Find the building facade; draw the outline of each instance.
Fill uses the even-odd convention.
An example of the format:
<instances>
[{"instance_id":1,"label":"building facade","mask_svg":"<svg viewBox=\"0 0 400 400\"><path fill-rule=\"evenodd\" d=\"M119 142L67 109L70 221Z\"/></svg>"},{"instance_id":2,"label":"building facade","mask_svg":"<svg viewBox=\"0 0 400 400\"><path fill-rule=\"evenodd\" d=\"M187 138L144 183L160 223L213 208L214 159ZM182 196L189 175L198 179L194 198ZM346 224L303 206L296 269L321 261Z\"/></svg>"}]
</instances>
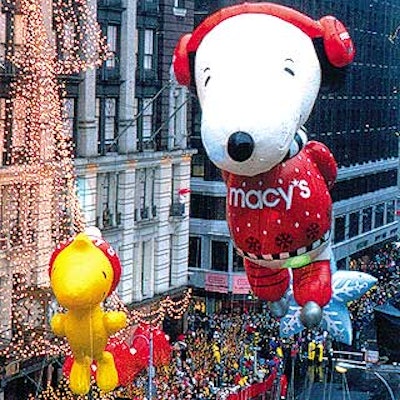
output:
<instances>
[{"instance_id":1,"label":"building facade","mask_svg":"<svg viewBox=\"0 0 400 400\"><path fill-rule=\"evenodd\" d=\"M398 85L400 47L398 19L400 3L396 1L325 1L282 0L277 3L292 7L317 19L330 13L345 23L355 44L357 56L348 71L344 85L331 92L321 91L306 127L310 139L322 141L331 149L338 163L339 169L338 178L332 193L334 202L332 231L334 254L339 268L347 268L350 259L388 240L396 240L398 233L397 207L399 158L398 153L400 123ZM210 300L210 309L214 307L214 299L223 298L218 292L242 295L249 291L244 275L242 260L237 255L230 239L225 217L225 203L226 189L219 172L206 156L200 140L200 110L197 108L197 116L193 118L191 144L199 151L193 158L190 236L190 283L205 292ZM222 7L240 3L236 1L200 2L196 2L195 22L199 23L208 14Z\"/></svg>"}]
</instances>

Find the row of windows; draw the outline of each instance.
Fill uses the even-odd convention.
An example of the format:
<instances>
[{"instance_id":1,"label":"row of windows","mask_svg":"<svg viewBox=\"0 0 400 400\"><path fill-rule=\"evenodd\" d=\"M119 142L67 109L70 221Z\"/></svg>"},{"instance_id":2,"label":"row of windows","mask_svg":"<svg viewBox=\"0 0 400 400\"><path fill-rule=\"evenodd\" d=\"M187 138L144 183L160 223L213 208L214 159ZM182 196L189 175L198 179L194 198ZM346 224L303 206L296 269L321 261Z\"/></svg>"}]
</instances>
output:
<instances>
[{"instance_id":1,"label":"row of windows","mask_svg":"<svg viewBox=\"0 0 400 400\"><path fill-rule=\"evenodd\" d=\"M334 155L339 166L348 166L390 158L398 157L398 109L394 107L387 109L373 109L363 108L346 111L341 108L327 106L318 109L310 119L308 126L309 130L309 139L318 140L326 144ZM194 157L193 176L201 176L208 180L219 180L220 176L204 154L200 137L196 135L191 138L191 147L200 148L198 155ZM343 131L335 130L340 126Z\"/></svg>"},{"instance_id":2,"label":"row of windows","mask_svg":"<svg viewBox=\"0 0 400 400\"><path fill-rule=\"evenodd\" d=\"M393 126L398 125L398 116L397 101L393 99L388 101L383 99L379 100L372 99L356 100L327 100L321 99L320 106L313 113L307 125L308 129L312 135L315 132L322 133L334 131L339 131L350 132L353 130L360 130L365 132L365 136L364 141L369 142L368 129L379 129L384 131ZM340 125L340 129L336 129Z\"/></svg>"},{"instance_id":3,"label":"row of windows","mask_svg":"<svg viewBox=\"0 0 400 400\"><path fill-rule=\"evenodd\" d=\"M144 298L149 298L153 296L156 289L155 286L157 279L154 275L154 265L156 262L160 265L162 263L162 267L167 274L168 286L173 287L177 285L177 281L179 269L179 256L178 258L179 246L177 245L178 239L173 232L166 240L166 250L169 254L162 260L156 260L155 243L154 239L147 239L134 243L133 254L134 269L127 265L124 272L122 285L119 285L118 291L124 301L128 303L140 301ZM124 285L123 283L130 280L132 284L128 285ZM132 285L135 287L135 294L132 290Z\"/></svg>"},{"instance_id":4,"label":"row of windows","mask_svg":"<svg viewBox=\"0 0 400 400\"><path fill-rule=\"evenodd\" d=\"M336 217L334 223L334 243L338 243L357 236L363 233L366 233L372 230L394 222L395 218L395 200L386 203L382 203L362 209L346 215Z\"/></svg>"},{"instance_id":5,"label":"row of windows","mask_svg":"<svg viewBox=\"0 0 400 400\"><path fill-rule=\"evenodd\" d=\"M116 97L96 98L96 118L98 137L99 153L104 154L108 152L117 150L116 140L118 129L118 93ZM106 37L108 48L111 55L98 70L98 76L102 79L119 79L119 68L121 37L120 25L105 19L101 21L101 30ZM157 65L155 39L156 41L155 29L148 29L143 27L137 30L133 39L136 43L137 71L156 71ZM19 47L23 43L22 28L22 20L17 13L13 21L10 13L0 12L0 72L6 72L6 45L14 42L14 47ZM137 100L131 105L137 113L143 111L143 115L137 121L138 149L141 150L146 146L142 144L148 142L154 131L153 121L156 113L150 97L142 99ZM77 104L74 98L65 99L66 115L65 127L72 138L76 133ZM57 30L59 39L63 44L58 46L60 59L65 57L64 53L73 45L74 28L67 24L62 28ZM7 136L4 130L4 99L0 99L0 136L3 138ZM14 37L11 41L7 38L13 33ZM11 24L15 24L12 32Z\"/></svg>"},{"instance_id":6,"label":"row of windows","mask_svg":"<svg viewBox=\"0 0 400 400\"><path fill-rule=\"evenodd\" d=\"M349 180L340 181L335 184L332 191L332 198L334 202L351 198L357 196L383 189L397 186L397 169L360 177Z\"/></svg>"},{"instance_id":7,"label":"row of windows","mask_svg":"<svg viewBox=\"0 0 400 400\"><path fill-rule=\"evenodd\" d=\"M193 193L191 197L190 217L203 219L210 220L225 220L226 216L226 201L225 197L221 197L205 196Z\"/></svg>"},{"instance_id":8,"label":"row of windows","mask_svg":"<svg viewBox=\"0 0 400 400\"><path fill-rule=\"evenodd\" d=\"M390 187L393 187L397 185L397 170L391 170L375 174L337 182L333 188L332 193L332 198L334 202L347 199ZM193 193L191 197L191 208L190 217L209 220L224 220L226 217L226 201L225 197L217 197L197 194Z\"/></svg>"},{"instance_id":9,"label":"row of windows","mask_svg":"<svg viewBox=\"0 0 400 400\"><path fill-rule=\"evenodd\" d=\"M120 225L122 216L119 204L121 200L121 184L120 173L109 173L98 174L96 191L97 195L96 216L96 225L101 229L116 227ZM155 197L156 193L156 179L158 171L156 167L136 169L135 180L135 211L134 218L136 222L154 219L157 215L157 205ZM184 204L180 202L179 193L180 188L177 177L180 175L180 166L173 163L171 172L172 176L171 183L171 197L172 201L170 215L176 217L183 216L185 211ZM87 202L86 196L89 196L84 179L78 177L78 194L84 209Z\"/></svg>"},{"instance_id":10,"label":"row of windows","mask_svg":"<svg viewBox=\"0 0 400 400\"><path fill-rule=\"evenodd\" d=\"M23 20L18 13L12 17L10 12L4 12L0 12L0 70L5 71L6 59L6 53L9 49L7 47L9 43L13 43L13 47L17 48L23 44ZM121 32L120 25L110 21L105 17L100 22L102 33L106 38L108 49L110 56L99 71L103 79L112 78L119 78L119 73L107 75L107 70L115 70L119 71L119 66L121 39ZM156 35L154 29L143 28L135 31L135 35L132 39L136 42L137 66L138 70L155 70L157 65L155 46ZM54 26L54 30L58 43L58 55L61 60L70 58L71 52L75 51L76 40L80 40L75 31L75 27L68 19L63 27ZM13 29L10 28L13 24Z\"/></svg>"},{"instance_id":11,"label":"row of windows","mask_svg":"<svg viewBox=\"0 0 400 400\"><path fill-rule=\"evenodd\" d=\"M208 259L210 258L210 269L217 271L224 272L232 271L235 272L240 272L244 271L243 258L237 254L231 243L225 240L210 240L210 257L206 256L205 257L204 263L208 263ZM203 268L202 239L196 236L189 236L189 267L194 268ZM228 267L232 265L231 269Z\"/></svg>"},{"instance_id":12,"label":"row of windows","mask_svg":"<svg viewBox=\"0 0 400 400\"><path fill-rule=\"evenodd\" d=\"M398 139L397 134L394 129L387 130L359 131L343 133L344 132L333 132L326 134L321 134L319 138L321 142L327 145L333 154L339 166L348 167L352 165L362 164L371 161L376 161L391 158L398 157Z\"/></svg>"},{"instance_id":13,"label":"row of windows","mask_svg":"<svg viewBox=\"0 0 400 400\"><path fill-rule=\"evenodd\" d=\"M395 200L379 204L365 208L346 215L336 217L334 224L334 243L339 243L388 224L394 222L395 218ZM204 239L196 236L190 236L189 241L189 267L194 268L204 268L208 263L211 270L226 272L230 271L237 272L244 270L242 257L238 256L230 241L226 240L217 240L211 239L209 245L210 254L205 254L202 245Z\"/></svg>"},{"instance_id":14,"label":"row of windows","mask_svg":"<svg viewBox=\"0 0 400 400\"><path fill-rule=\"evenodd\" d=\"M95 101L95 113L96 129L98 141L98 152L103 155L109 152L114 152L118 151L118 123L119 119L118 115L119 101L118 97L97 97ZM154 146L153 140L155 131L154 120L156 105L149 99L135 99L135 115L139 115L135 122L137 127L137 146L139 151ZM63 98L63 115L64 133L66 138L70 138L76 142L78 119L78 107L77 98L71 97ZM6 158L11 142L7 139L9 135L8 131L6 118L11 118L12 114L11 104L4 98L0 98L0 139L6 139L6 145L2 147L3 159L3 164L6 163ZM0 144L3 144L3 140L0 140Z\"/></svg>"}]
</instances>

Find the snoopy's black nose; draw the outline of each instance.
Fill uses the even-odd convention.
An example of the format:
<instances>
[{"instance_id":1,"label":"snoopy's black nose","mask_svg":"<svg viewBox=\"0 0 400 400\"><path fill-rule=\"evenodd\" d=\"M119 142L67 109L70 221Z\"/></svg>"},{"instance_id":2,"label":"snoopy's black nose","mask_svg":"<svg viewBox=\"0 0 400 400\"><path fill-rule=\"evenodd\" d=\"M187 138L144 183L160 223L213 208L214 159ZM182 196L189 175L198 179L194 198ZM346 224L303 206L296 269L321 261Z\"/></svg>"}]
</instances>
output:
<instances>
[{"instance_id":1,"label":"snoopy's black nose","mask_svg":"<svg viewBox=\"0 0 400 400\"><path fill-rule=\"evenodd\" d=\"M251 156L254 149L254 142L252 138L248 133L240 131L232 133L229 138L228 143L228 152L230 156L234 161L241 162L248 160Z\"/></svg>"}]
</instances>

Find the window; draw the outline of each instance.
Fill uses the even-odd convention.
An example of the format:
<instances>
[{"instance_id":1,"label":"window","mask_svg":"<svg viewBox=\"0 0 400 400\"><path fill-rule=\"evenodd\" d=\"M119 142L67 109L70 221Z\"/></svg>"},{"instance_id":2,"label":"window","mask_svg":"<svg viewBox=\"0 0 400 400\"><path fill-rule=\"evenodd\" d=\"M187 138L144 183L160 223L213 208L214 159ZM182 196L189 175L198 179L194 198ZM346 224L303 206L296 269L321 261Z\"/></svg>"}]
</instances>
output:
<instances>
[{"instance_id":1,"label":"window","mask_svg":"<svg viewBox=\"0 0 400 400\"><path fill-rule=\"evenodd\" d=\"M336 264L338 270L346 270L347 268L347 262L346 258L345 258L338 260Z\"/></svg>"},{"instance_id":2,"label":"window","mask_svg":"<svg viewBox=\"0 0 400 400\"><path fill-rule=\"evenodd\" d=\"M201 238L199 237L191 236L189 239L189 267L196 268L201 268Z\"/></svg>"},{"instance_id":3,"label":"window","mask_svg":"<svg viewBox=\"0 0 400 400\"><path fill-rule=\"evenodd\" d=\"M117 98L105 98L105 107L104 111L105 115L105 128L104 139L106 145L111 145L113 141L117 135Z\"/></svg>"},{"instance_id":4,"label":"window","mask_svg":"<svg viewBox=\"0 0 400 400\"><path fill-rule=\"evenodd\" d=\"M194 177L204 177L204 162L205 157L204 154L201 154L197 153L192 156L191 171L191 176Z\"/></svg>"},{"instance_id":5,"label":"window","mask_svg":"<svg viewBox=\"0 0 400 400\"><path fill-rule=\"evenodd\" d=\"M135 187L136 191L135 204L135 221L148 220L154 218L156 215L156 207L154 198L155 196L155 168L144 168L136 171L136 182Z\"/></svg>"},{"instance_id":6,"label":"window","mask_svg":"<svg viewBox=\"0 0 400 400\"><path fill-rule=\"evenodd\" d=\"M150 240L142 242L142 249L141 265L142 277L141 282L141 288L142 296L146 298L152 295L151 284L152 286L152 264L153 266L152 257L152 242Z\"/></svg>"},{"instance_id":7,"label":"window","mask_svg":"<svg viewBox=\"0 0 400 400\"><path fill-rule=\"evenodd\" d=\"M74 98L63 98L63 133L66 140L74 140L75 136L76 128L76 103Z\"/></svg>"},{"instance_id":8,"label":"window","mask_svg":"<svg viewBox=\"0 0 400 400\"><path fill-rule=\"evenodd\" d=\"M394 200L392 201L387 203L386 214L386 220L387 224L394 222L395 216L395 202Z\"/></svg>"},{"instance_id":9,"label":"window","mask_svg":"<svg viewBox=\"0 0 400 400\"><path fill-rule=\"evenodd\" d=\"M226 272L228 271L229 249L229 245L227 241L211 240L211 268L214 270Z\"/></svg>"},{"instance_id":10,"label":"window","mask_svg":"<svg viewBox=\"0 0 400 400\"><path fill-rule=\"evenodd\" d=\"M143 140L147 140L151 138L153 126L153 104L152 99L148 98L147 99L143 99L143 104L142 125L142 136Z\"/></svg>"},{"instance_id":11,"label":"window","mask_svg":"<svg viewBox=\"0 0 400 400\"><path fill-rule=\"evenodd\" d=\"M233 251L233 272L240 272L244 271L244 268L243 257L239 255L238 254L235 248Z\"/></svg>"},{"instance_id":12,"label":"window","mask_svg":"<svg viewBox=\"0 0 400 400\"><path fill-rule=\"evenodd\" d=\"M9 238L11 246L25 245L31 243L35 240L35 233L38 215L37 214L37 208L33 204L38 195L38 186L34 185L20 183L11 185L2 185L0 188L1 229L0 231L2 239Z\"/></svg>"},{"instance_id":13,"label":"window","mask_svg":"<svg viewBox=\"0 0 400 400\"><path fill-rule=\"evenodd\" d=\"M89 187L86 180L83 176L78 176L77 179L77 191L79 202L80 205L84 214L85 216L91 208L91 195Z\"/></svg>"},{"instance_id":14,"label":"window","mask_svg":"<svg viewBox=\"0 0 400 400\"><path fill-rule=\"evenodd\" d=\"M378 172L378 173L365 176L348 180L344 180L336 183L332 192L332 197L335 202L378 190L381 189L397 186L397 170L388 170L390 171Z\"/></svg>"},{"instance_id":15,"label":"window","mask_svg":"<svg viewBox=\"0 0 400 400\"><path fill-rule=\"evenodd\" d=\"M149 70L153 69L154 44L154 31L147 28L144 32L144 52L143 63L143 67L145 70Z\"/></svg>"},{"instance_id":16,"label":"window","mask_svg":"<svg viewBox=\"0 0 400 400\"><path fill-rule=\"evenodd\" d=\"M334 236L334 242L337 243L345 240L345 216L335 217Z\"/></svg>"},{"instance_id":17,"label":"window","mask_svg":"<svg viewBox=\"0 0 400 400\"><path fill-rule=\"evenodd\" d=\"M111 54L109 58L107 59L105 64L107 69L112 69L116 67L117 60L118 54L118 26L116 25L108 25L107 28L107 42L109 51Z\"/></svg>"},{"instance_id":18,"label":"window","mask_svg":"<svg viewBox=\"0 0 400 400\"><path fill-rule=\"evenodd\" d=\"M384 225L384 217L385 205L386 204L382 203L378 205L377 204L375 211L375 228L377 228Z\"/></svg>"},{"instance_id":19,"label":"window","mask_svg":"<svg viewBox=\"0 0 400 400\"><path fill-rule=\"evenodd\" d=\"M226 220L226 198L224 197L205 196L198 194L191 194L191 201L190 216L193 218L197 218L211 220Z\"/></svg>"},{"instance_id":20,"label":"window","mask_svg":"<svg viewBox=\"0 0 400 400\"><path fill-rule=\"evenodd\" d=\"M15 52L17 56L21 52L22 46L24 42L25 33L24 32L25 28L23 16L21 14L17 13L14 16L14 40Z\"/></svg>"},{"instance_id":21,"label":"window","mask_svg":"<svg viewBox=\"0 0 400 400\"><path fill-rule=\"evenodd\" d=\"M117 146L116 139L118 135L118 99L110 97L108 98L96 98L96 109L95 113L98 138L99 152L103 155L108 152L117 151Z\"/></svg>"},{"instance_id":22,"label":"window","mask_svg":"<svg viewBox=\"0 0 400 400\"><path fill-rule=\"evenodd\" d=\"M364 233L368 232L372 230L372 207L368 207L370 208L363 209L362 212L362 233Z\"/></svg>"},{"instance_id":23,"label":"window","mask_svg":"<svg viewBox=\"0 0 400 400\"><path fill-rule=\"evenodd\" d=\"M349 217L349 238L351 238L358 235L359 233L359 222L360 216L359 212L353 212L355 213L351 213Z\"/></svg>"},{"instance_id":24,"label":"window","mask_svg":"<svg viewBox=\"0 0 400 400\"><path fill-rule=\"evenodd\" d=\"M185 1L183 0L174 0L174 4L173 11L174 15L180 17L184 17L186 16Z\"/></svg>"},{"instance_id":25,"label":"window","mask_svg":"<svg viewBox=\"0 0 400 400\"><path fill-rule=\"evenodd\" d=\"M56 36L58 51L58 56L64 63L70 67L72 67L72 62L76 57L75 42L77 38L77 33L75 30L75 24L71 21L65 20L62 26L60 23L55 26L56 33L57 37Z\"/></svg>"},{"instance_id":26,"label":"window","mask_svg":"<svg viewBox=\"0 0 400 400\"><path fill-rule=\"evenodd\" d=\"M138 141L137 146L139 150L148 149L153 148L153 143L152 139L153 129L154 102L152 98L145 98L143 99L138 99L137 103L139 107L139 113L140 115L138 119Z\"/></svg>"},{"instance_id":27,"label":"window","mask_svg":"<svg viewBox=\"0 0 400 400\"><path fill-rule=\"evenodd\" d=\"M6 38L6 31L7 21L6 14L2 12L0 12L0 73L5 71L5 66L6 46L7 43Z\"/></svg>"},{"instance_id":28,"label":"window","mask_svg":"<svg viewBox=\"0 0 400 400\"><path fill-rule=\"evenodd\" d=\"M98 194L97 217L97 225L100 229L118 226L120 223L121 216L118 210L119 173L109 173L98 174Z\"/></svg>"}]
</instances>

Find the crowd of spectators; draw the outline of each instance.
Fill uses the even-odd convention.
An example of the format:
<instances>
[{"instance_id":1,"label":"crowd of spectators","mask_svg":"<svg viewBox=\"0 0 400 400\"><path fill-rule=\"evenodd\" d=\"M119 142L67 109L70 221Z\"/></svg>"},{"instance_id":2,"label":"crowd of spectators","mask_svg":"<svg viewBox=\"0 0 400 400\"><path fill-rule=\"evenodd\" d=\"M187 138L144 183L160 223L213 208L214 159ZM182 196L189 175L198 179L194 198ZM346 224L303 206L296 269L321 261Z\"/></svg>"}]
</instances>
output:
<instances>
[{"instance_id":1,"label":"crowd of spectators","mask_svg":"<svg viewBox=\"0 0 400 400\"><path fill-rule=\"evenodd\" d=\"M387 244L369 255L365 255L351 261L350 268L354 270L358 270L369 274L377 278L378 282L375 286L358 300L350 304L349 308L352 317L353 329L355 333L355 347L363 349L365 340L368 335L366 331L370 326L374 317L373 309L377 306L382 305L388 301L399 303L399 299L397 297L400 293L400 261L400 245L396 242Z\"/></svg>"},{"instance_id":2,"label":"crowd of spectators","mask_svg":"<svg viewBox=\"0 0 400 400\"><path fill-rule=\"evenodd\" d=\"M184 335L180 336L173 347L172 361L169 366L161 368L157 371L155 382L157 390L157 399L169 399L173 400L184 399L200 400L205 399L222 399L224 394L231 392L236 392L242 388L265 379L275 369L279 368L283 357L282 344L278 337L279 325L278 321L272 317L266 308L258 312L252 311L227 313L227 312L216 313L210 316L198 311L191 313L188 318L188 328ZM147 375L135 382L137 390L143 395L147 389Z\"/></svg>"},{"instance_id":3,"label":"crowd of spectators","mask_svg":"<svg viewBox=\"0 0 400 400\"><path fill-rule=\"evenodd\" d=\"M236 392L249 385L263 380L274 371L289 376L297 369L304 375L311 365L320 376L322 355L329 356L336 344L326 332L314 331L305 331L293 338L283 340L279 336L279 321L273 317L265 306L260 304L252 308L232 310L207 315L201 307L192 310L188 317L188 330L175 341L171 364L158 369L154 381L154 399L187 400L217 400L226 398L227 393ZM374 307L394 297L399 285L399 266L396 262L399 257L400 248L395 244L390 244L377 251L374 255L362 257L351 262L351 268L374 275L378 280L376 286L361 298L349 305L355 332L361 333L356 335L356 347L360 346L363 328L371 322ZM148 382L146 372L135 381L133 390L137 400L145 399Z\"/></svg>"}]
</instances>

